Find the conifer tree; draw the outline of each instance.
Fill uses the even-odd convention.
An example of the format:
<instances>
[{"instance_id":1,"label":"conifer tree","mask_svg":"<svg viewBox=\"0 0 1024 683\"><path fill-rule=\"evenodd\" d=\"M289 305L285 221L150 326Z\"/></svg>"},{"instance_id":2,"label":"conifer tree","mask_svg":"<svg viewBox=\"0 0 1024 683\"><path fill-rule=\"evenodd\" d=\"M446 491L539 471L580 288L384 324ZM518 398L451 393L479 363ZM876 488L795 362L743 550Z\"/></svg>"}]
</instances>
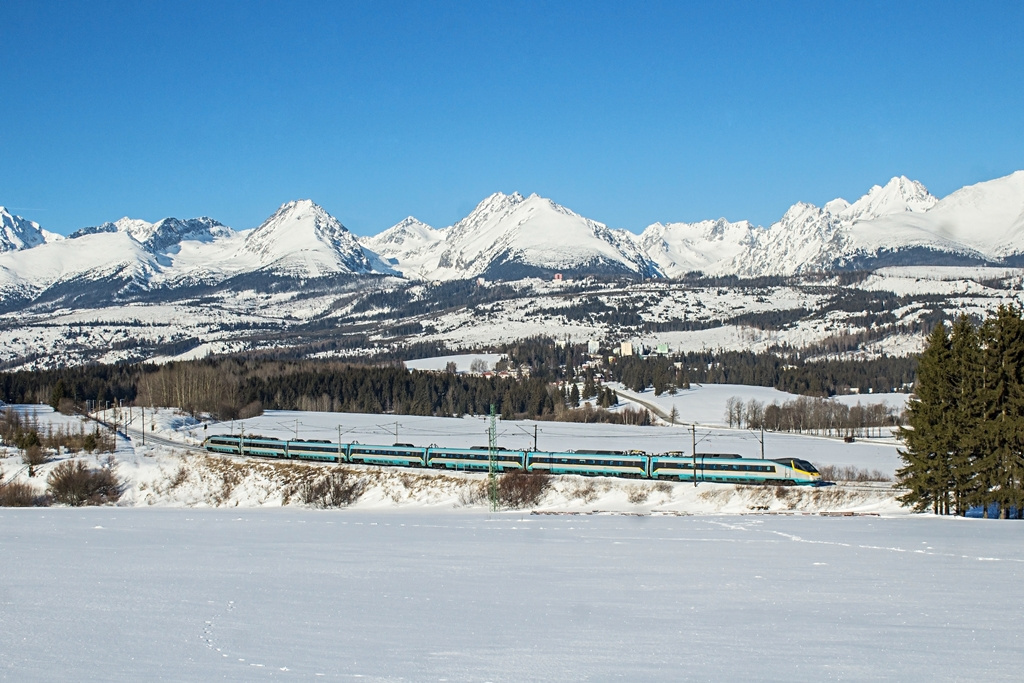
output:
<instances>
[{"instance_id":1,"label":"conifer tree","mask_svg":"<svg viewBox=\"0 0 1024 683\"><path fill-rule=\"evenodd\" d=\"M911 505L918 511L933 510L937 515L948 512L950 482L952 478L950 459L954 441L946 419L951 407L952 380L951 375L952 356L950 341L944 325L940 324L935 327L919 360L917 379L914 389L914 397L908 402L907 413L908 427L901 430L901 435L907 447L899 453L905 464L897 473L898 481L909 490L899 499L905 504Z\"/></svg>"},{"instance_id":2,"label":"conifer tree","mask_svg":"<svg viewBox=\"0 0 1024 683\"><path fill-rule=\"evenodd\" d=\"M982 375L981 389L978 393L983 423L978 439L979 455L975 468L978 485L970 502L987 507L990 502L998 505L1001 517L1006 517L1011 507L1020 511L1024 498L1024 472L1024 323L1018 309L1001 305L995 316L985 321L979 332Z\"/></svg>"},{"instance_id":3,"label":"conifer tree","mask_svg":"<svg viewBox=\"0 0 1024 683\"><path fill-rule=\"evenodd\" d=\"M953 390L950 399L954 407L947 417L953 443L951 458L953 513L960 515L965 515L978 485L975 474L975 466L980 453L979 436L982 431L983 419L978 393L981 380L980 352L977 330L966 315L962 315L954 322L950 338Z\"/></svg>"}]
</instances>

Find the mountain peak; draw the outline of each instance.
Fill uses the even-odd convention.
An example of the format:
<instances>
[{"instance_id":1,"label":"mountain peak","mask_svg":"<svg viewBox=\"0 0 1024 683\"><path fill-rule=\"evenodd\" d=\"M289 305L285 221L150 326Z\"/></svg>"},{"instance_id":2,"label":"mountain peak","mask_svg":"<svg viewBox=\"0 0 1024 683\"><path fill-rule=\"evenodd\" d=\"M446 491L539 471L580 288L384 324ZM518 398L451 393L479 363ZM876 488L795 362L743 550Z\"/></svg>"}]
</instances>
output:
<instances>
[{"instance_id":1,"label":"mountain peak","mask_svg":"<svg viewBox=\"0 0 1024 683\"><path fill-rule=\"evenodd\" d=\"M0 206L0 252L17 251L35 247L46 242L47 238L40 226L34 222L12 214L4 207Z\"/></svg>"},{"instance_id":2,"label":"mountain peak","mask_svg":"<svg viewBox=\"0 0 1024 683\"><path fill-rule=\"evenodd\" d=\"M868 220L894 214L909 212L917 213L927 211L937 203L938 199L929 193L924 185L905 176L895 176L884 186L874 185L864 196L837 214L843 221L850 222Z\"/></svg>"},{"instance_id":3,"label":"mountain peak","mask_svg":"<svg viewBox=\"0 0 1024 683\"><path fill-rule=\"evenodd\" d=\"M257 257L262 266L290 274L305 277L319 277L332 272L369 272L373 268L355 238L340 221L310 199L301 199L283 203L277 211L246 237L243 249Z\"/></svg>"}]
</instances>

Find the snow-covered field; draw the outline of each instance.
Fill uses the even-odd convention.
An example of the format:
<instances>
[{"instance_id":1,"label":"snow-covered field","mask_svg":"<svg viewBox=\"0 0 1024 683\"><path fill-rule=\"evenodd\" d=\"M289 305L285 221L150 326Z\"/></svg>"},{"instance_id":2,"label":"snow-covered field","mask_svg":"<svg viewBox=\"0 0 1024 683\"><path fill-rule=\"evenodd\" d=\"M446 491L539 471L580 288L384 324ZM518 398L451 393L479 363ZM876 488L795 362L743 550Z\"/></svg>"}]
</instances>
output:
<instances>
[{"instance_id":1,"label":"snow-covered field","mask_svg":"<svg viewBox=\"0 0 1024 683\"><path fill-rule=\"evenodd\" d=\"M1024 562L1019 523L910 515L882 484L809 490L558 477L534 510L489 512L479 493L484 476L385 468L352 468L370 484L362 497L346 510L312 510L282 496L287 479L323 468L218 457L185 450L210 434L227 431L386 443L397 440L462 446L486 443L487 420L273 411L244 422L203 423L169 408L146 414L147 444L141 444L141 415L134 413L130 439L119 438L116 455L127 489L117 508L0 509L0 680L272 679L506 681L621 680L1017 680L1022 662L1020 591ZM499 444L515 449L532 445L535 425L540 448L690 449L689 426L639 427L500 421ZM794 455L817 462L895 471L897 444L767 434L766 456ZM757 454L761 446L752 432L704 425L697 427L698 451ZM693 394L701 405L754 396L731 386L705 387ZM44 424L74 421L42 406L17 406ZM11 451L0 463L6 479L21 465ZM855 513L859 516L826 517L817 512ZM51 463L33 481L40 486Z\"/></svg>"},{"instance_id":2,"label":"snow-covered field","mask_svg":"<svg viewBox=\"0 0 1024 683\"><path fill-rule=\"evenodd\" d=\"M486 370L492 370L497 362L505 357L501 354L495 354L481 353L479 354L457 354L405 361L405 366L410 369L422 370L441 371L445 370L449 363L454 363L457 372L469 372L474 361L480 361L486 365Z\"/></svg>"},{"instance_id":3,"label":"snow-covered field","mask_svg":"<svg viewBox=\"0 0 1024 683\"><path fill-rule=\"evenodd\" d=\"M260 507L298 503L285 492L290 481L321 466L213 457L196 450L207 435L244 432L278 438L299 438L375 444L403 443L463 447L487 445L488 420L481 417L445 418L364 414L269 411L256 418L231 422L204 422L170 409L147 411L145 419L146 443L142 440L142 414L137 408L131 413L130 440L119 436L117 453L118 473L126 485L121 506ZM772 488L638 481L559 476L535 507L546 510L585 512L596 510L649 514L656 512L695 514L737 513L753 511L844 512L906 514L887 484L861 485L854 489L793 490L777 492ZM522 421L498 421L498 446L517 450L537 447L542 450L604 449L664 452L734 453L760 458L762 446L758 432L719 427L728 396L765 398L772 390L732 385L707 385L676 395L674 401L689 397L696 409L692 415L680 405L682 419L699 423L694 430L687 424L640 427L620 425ZM356 509L430 508L444 510L487 507L479 492L484 475L451 474L411 469L354 467L367 484L367 491L352 506ZM766 432L763 451L766 458L799 457L817 464L877 471L892 477L900 465L895 439L862 439L846 444L841 439ZM30 479L14 448L0 462L0 481L12 478L32 484L41 494L53 462L37 468L37 476ZM75 420L55 413L47 406L17 406L18 411L34 414L42 426ZM86 456L97 466L105 455ZM655 400L651 392L643 392L643 400ZM113 410L99 417L112 421Z\"/></svg>"},{"instance_id":4,"label":"snow-covered field","mask_svg":"<svg viewBox=\"0 0 1024 683\"><path fill-rule=\"evenodd\" d=\"M719 426L726 425L726 411L728 399L737 398L746 403L753 399L767 406L772 403L783 404L803 397L772 388L729 384L692 384L689 389L655 396L652 388L639 393L624 388L621 384L613 383L613 387L622 401L638 401L658 407L667 416L674 406L678 411L680 422ZM849 406L875 404L883 404L899 413L905 408L909 394L896 393L835 396L832 400Z\"/></svg>"},{"instance_id":5,"label":"snow-covered field","mask_svg":"<svg viewBox=\"0 0 1024 683\"><path fill-rule=\"evenodd\" d=\"M0 510L0 545L4 555L0 597L0 677L9 680L343 680L388 681L745 680L772 681L868 680L1020 680L1024 613L1019 609L1024 562L1019 523L913 517L900 518L548 516L488 512L129 509Z\"/></svg>"}]
</instances>

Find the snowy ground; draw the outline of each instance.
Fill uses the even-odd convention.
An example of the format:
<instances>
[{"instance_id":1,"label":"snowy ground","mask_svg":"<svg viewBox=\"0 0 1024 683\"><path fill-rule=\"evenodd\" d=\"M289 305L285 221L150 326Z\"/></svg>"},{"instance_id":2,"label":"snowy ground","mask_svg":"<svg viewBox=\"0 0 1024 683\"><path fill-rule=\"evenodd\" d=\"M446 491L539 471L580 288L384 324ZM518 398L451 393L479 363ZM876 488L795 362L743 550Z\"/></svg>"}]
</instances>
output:
<instances>
[{"instance_id":1,"label":"snowy ground","mask_svg":"<svg viewBox=\"0 0 1024 683\"><path fill-rule=\"evenodd\" d=\"M478 354L463 354L440 356L406 361L405 366L410 369L440 371L444 371L449 363L455 363L456 371L461 373L469 372L474 361L479 360L486 364L486 369L491 371L497 362L505 356L501 354L493 354L482 353Z\"/></svg>"},{"instance_id":2,"label":"snowy ground","mask_svg":"<svg viewBox=\"0 0 1024 683\"><path fill-rule=\"evenodd\" d=\"M1019 609L1024 566L1019 523L906 516L901 518L542 516L525 513L266 510L94 509L0 510L0 544L4 559L0 606L0 677L9 680L333 680L389 681L744 680L773 681L870 680L1019 680L1024 644L1024 613Z\"/></svg>"},{"instance_id":3,"label":"snowy ground","mask_svg":"<svg viewBox=\"0 0 1024 683\"><path fill-rule=\"evenodd\" d=\"M223 507L272 507L301 504L288 491L289 484L323 472L323 466L210 456L198 450L206 435L243 432L275 437L337 440L376 444L400 442L420 445L479 446L487 443L488 420L481 418L444 418L361 414L272 411L246 421L203 423L171 409L146 412L145 425L147 440L143 445L141 410L131 411L130 440L119 436L117 452L118 472L126 485L120 506ZM559 476L534 508L549 511L590 512L596 510L648 514L704 514L760 512L845 512L905 515L888 483L864 484L810 490L662 482ZM540 450L601 449L690 452L695 444L699 453L737 453L750 457L761 457L760 435L749 431L700 425L693 432L688 425L642 427L522 421L498 421L498 444L509 449L532 448L535 436ZM486 508L486 500L481 497L484 476L410 469L355 466L351 470L366 483L366 491L351 507L362 510L417 508L442 510ZM863 440L848 444L834 438L765 433L764 451L766 458L797 457L819 464L880 471L891 476L900 465L896 442L891 439ZM41 466L31 479L14 449L8 449L6 458L0 458L0 480L16 479L30 483L42 494L47 474L57 462ZM71 419L42 406L16 408L34 413L41 424ZM105 454L85 456L97 467L105 460ZM719 387L720 395L732 395L736 387ZM109 421L114 418L112 410L100 416Z\"/></svg>"},{"instance_id":4,"label":"snowy ground","mask_svg":"<svg viewBox=\"0 0 1024 683\"><path fill-rule=\"evenodd\" d=\"M780 405L803 397L772 388L729 384L692 384L689 390L679 390L673 394L665 392L659 396L654 395L653 388L639 393L630 391L618 383L611 383L621 400L630 401L637 399L656 406L665 414L669 414L673 406L678 410L680 422L723 427L726 423L726 408L729 398L738 398L745 403L753 399L765 405L776 403ZM901 413L910 395L901 393L871 394L835 396L832 400L852 407L858 403L864 405L881 403Z\"/></svg>"}]
</instances>

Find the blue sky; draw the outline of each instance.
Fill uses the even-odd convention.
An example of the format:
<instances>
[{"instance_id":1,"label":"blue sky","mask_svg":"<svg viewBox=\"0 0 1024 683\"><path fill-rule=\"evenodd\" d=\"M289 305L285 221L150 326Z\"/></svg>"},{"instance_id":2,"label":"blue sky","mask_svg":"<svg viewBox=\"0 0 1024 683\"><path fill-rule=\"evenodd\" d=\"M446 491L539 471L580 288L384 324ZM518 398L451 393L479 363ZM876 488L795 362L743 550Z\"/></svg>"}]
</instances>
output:
<instances>
[{"instance_id":1,"label":"blue sky","mask_svg":"<svg viewBox=\"0 0 1024 683\"><path fill-rule=\"evenodd\" d=\"M59 233L128 215L145 219L209 215L239 230L256 226L286 200L311 197L358 234L375 234L411 214L437 227L455 222L492 191L539 193L597 221L637 231L653 222L725 218L770 224L797 200L821 204L838 195L852 200L899 173L920 180L937 196L1024 168L1024 3L906 2L717 2L713 3L491 2L57 2L6 0L0 7L4 35L0 58L0 204Z\"/></svg>"}]
</instances>

